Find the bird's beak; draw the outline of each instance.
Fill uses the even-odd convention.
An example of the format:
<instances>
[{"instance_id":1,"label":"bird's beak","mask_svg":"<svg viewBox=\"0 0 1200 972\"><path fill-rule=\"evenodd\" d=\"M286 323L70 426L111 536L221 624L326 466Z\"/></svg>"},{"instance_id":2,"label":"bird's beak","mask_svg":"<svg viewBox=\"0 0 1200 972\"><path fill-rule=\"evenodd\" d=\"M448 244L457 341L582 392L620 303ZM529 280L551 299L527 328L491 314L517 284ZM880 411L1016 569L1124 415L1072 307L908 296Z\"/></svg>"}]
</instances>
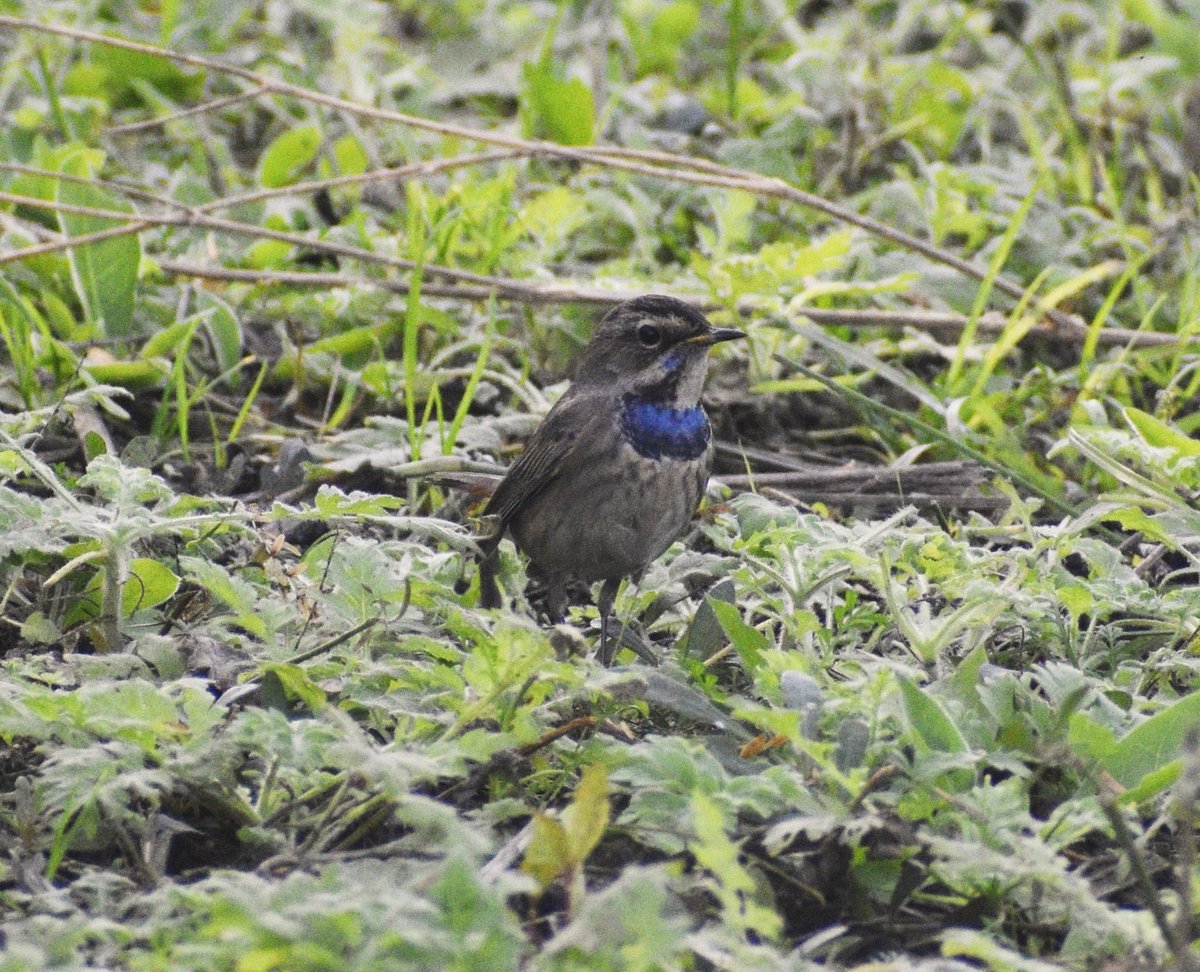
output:
<instances>
[{"instance_id":1,"label":"bird's beak","mask_svg":"<svg viewBox=\"0 0 1200 972\"><path fill-rule=\"evenodd\" d=\"M734 328L713 328L706 332L687 339L680 343L687 344L696 344L708 346L727 341L741 339L747 336L745 332Z\"/></svg>"}]
</instances>

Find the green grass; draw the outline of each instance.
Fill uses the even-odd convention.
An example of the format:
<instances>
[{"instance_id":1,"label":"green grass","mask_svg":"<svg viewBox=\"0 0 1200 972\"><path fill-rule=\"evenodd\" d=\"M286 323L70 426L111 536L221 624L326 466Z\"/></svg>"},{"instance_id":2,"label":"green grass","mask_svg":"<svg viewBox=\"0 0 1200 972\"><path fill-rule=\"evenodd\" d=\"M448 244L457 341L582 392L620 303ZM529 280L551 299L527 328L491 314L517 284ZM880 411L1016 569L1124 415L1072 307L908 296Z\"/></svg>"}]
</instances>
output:
<instances>
[{"instance_id":1,"label":"green grass","mask_svg":"<svg viewBox=\"0 0 1200 972\"><path fill-rule=\"evenodd\" d=\"M908 968L939 957L964 969L1194 965L1200 531L1196 338L1200 325L1194 118L1185 107L1197 70L1194 18L1152 3L984 5L942 2L791 5L759 0L536 4L523 2L248 8L16 0L0 27L0 455L0 971L52 968L211 969L445 969ZM907 505L848 510L782 486L711 499L690 532L617 602L662 660L654 669L626 650L611 671L594 662L595 610L581 602L568 629L546 630L527 597L498 612L477 608L469 496L425 477L495 469L554 399L609 296L651 292L693 296L752 335L716 360L709 404L721 440L841 463L969 460L985 471L993 514ZM81 29L239 65L173 58L35 28ZM499 553L505 590L522 590L525 562L507 542ZM722 471L760 474L774 467L747 459Z\"/></svg>"}]
</instances>

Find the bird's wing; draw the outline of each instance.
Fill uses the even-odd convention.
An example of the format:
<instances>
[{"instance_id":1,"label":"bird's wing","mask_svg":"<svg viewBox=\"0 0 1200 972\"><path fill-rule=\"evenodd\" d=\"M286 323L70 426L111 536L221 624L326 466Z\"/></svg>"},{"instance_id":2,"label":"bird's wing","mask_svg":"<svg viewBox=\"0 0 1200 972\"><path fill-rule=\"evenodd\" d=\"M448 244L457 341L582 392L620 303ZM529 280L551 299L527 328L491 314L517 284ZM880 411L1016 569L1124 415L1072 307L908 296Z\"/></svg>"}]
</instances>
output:
<instances>
[{"instance_id":1,"label":"bird's wing","mask_svg":"<svg viewBox=\"0 0 1200 972\"><path fill-rule=\"evenodd\" d=\"M604 421L611 421L611 410L595 396L579 396L560 399L537 428L522 453L510 467L481 515L497 524L501 533L506 522L517 513L523 505L548 485L559 473L570 456L577 451L580 441L586 441L593 426Z\"/></svg>"}]
</instances>

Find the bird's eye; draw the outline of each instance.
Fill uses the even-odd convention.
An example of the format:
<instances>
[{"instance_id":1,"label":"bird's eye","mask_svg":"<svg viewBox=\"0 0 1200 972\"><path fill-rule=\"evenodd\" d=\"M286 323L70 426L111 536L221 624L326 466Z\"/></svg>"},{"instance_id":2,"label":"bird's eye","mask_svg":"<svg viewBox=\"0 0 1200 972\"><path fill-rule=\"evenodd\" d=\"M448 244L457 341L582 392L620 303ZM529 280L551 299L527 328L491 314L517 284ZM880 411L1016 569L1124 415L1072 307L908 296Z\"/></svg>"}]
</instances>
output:
<instances>
[{"instance_id":1,"label":"bird's eye","mask_svg":"<svg viewBox=\"0 0 1200 972\"><path fill-rule=\"evenodd\" d=\"M637 338L642 345L649 348L654 347L659 344L661 337L659 328L651 324L641 324L637 330Z\"/></svg>"}]
</instances>

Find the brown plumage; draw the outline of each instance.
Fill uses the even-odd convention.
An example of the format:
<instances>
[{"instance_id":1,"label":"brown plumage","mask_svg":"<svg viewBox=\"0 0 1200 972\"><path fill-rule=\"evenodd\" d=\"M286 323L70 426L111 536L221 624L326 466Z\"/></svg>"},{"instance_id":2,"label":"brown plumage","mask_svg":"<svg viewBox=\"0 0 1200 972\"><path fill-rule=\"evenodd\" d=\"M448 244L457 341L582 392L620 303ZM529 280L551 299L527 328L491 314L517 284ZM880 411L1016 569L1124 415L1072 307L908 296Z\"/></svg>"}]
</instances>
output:
<instances>
[{"instance_id":1,"label":"brown plumage","mask_svg":"<svg viewBox=\"0 0 1200 972\"><path fill-rule=\"evenodd\" d=\"M740 330L714 328L699 311L671 297L646 296L618 305L603 318L585 351L574 382L543 420L494 493L483 515L490 531L482 541L481 604L498 607L500 598L495 579L495 550L505 530L549 579L547 606L552 621L561 620L566 606L565 587L568 580L604 581L599 600L602 657L607 663L608 619L621 578L638 575L684 531L703 494L712 464L709 423L699 403L711 345L745 336Z\"/></svg>"}]
</instances>

